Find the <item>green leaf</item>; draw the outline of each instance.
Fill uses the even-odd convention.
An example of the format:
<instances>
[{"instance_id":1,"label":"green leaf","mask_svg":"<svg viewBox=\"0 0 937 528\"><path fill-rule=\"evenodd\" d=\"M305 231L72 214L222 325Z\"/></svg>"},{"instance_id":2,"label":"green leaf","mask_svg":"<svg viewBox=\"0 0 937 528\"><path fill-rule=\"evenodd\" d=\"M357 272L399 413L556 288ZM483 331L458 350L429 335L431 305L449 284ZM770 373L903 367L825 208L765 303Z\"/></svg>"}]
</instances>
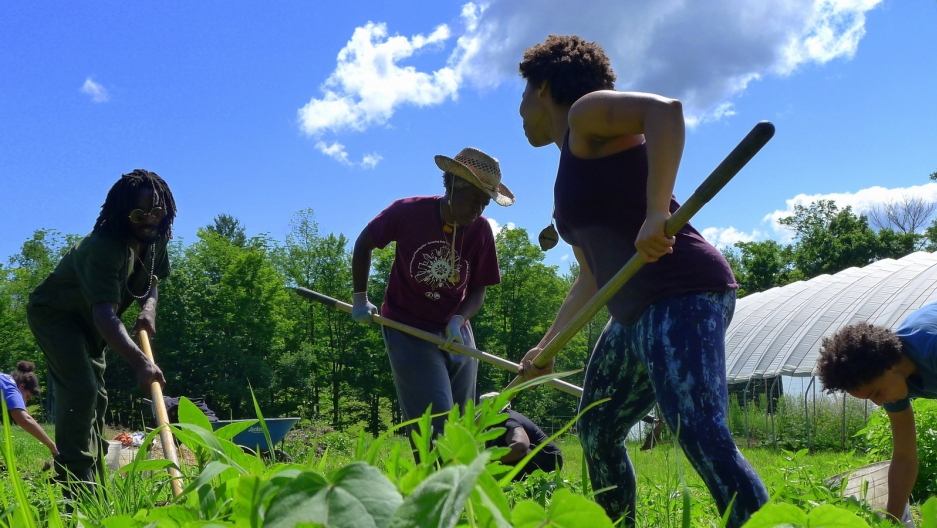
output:
<instances>
[{"instance_id":1,"label":"green leaf","mask_svg":"<svg viewBox=\"0 0 937 528\"><path fill-rule=\"evenodd\" d=\"M133 517L138 520L159 523L160 528L164 526L171 526L174 522L178 527L187 526L191 523L199 519L198 513L190 508L180 505L170 505L170 506L155 508L152 510L141 510Z\"/></svg>"},{"instance_id":2,"label":"green leaf","mask_svg":"<svg viewBox=\"0 0 937 528\"><path fill-rule=\"evenodd\" d=\"M436 447L444 461L467 465L471 463L478 456L478 445L473 435L463 425L450 421L446 421L444 428L444 433L441 437L437 439Z\"/></svg>"},{"instance_id":3,"label":"green leaf","mask_svg":"<svg viewBox=\"0 0 937 528\"><path fill-rule=\"evenodd\" d=\"M391 526L395 528L450 528L455 526L462 514L466 501L474 488L478 478L485 470L490 454L486 452L479 455L470 466L449 466L430 476L420 484L393 515Z\"/></svg>"},{"instance_id":4,"label":"green leaf","mask_svg":"<svg viewBox=\"0 0 937 528\"><path fill-rule=\"evenodd\" d=\"M230 465L217 461L211 461L194 481L190 482L183 491L182 496L205 485L209 484L216 477L226 470L231 468Z\"/></svg>"},{"instance_id":5,"label":"green leaf","mask_svg":"<svg viewBox=\"0 0 937 528\"><path fill-rule=\"evenodd\" d=\"M106 528L135 528L142 527L146 524L141 521L136 520L128 516L120 516L118 517L110 517L103 520L100 525Z\"/></svg>"},{"instance_id":6,"label":"green leaf","mask_svg":"<svg viewBox=\"0 0 937 528\"><path fill-rule=\"evenodd\" d=\"M513 515L514 528L544 528L548 527L563 528L612 528L613 524L601 506L579 495L575 495L566 488L555 491L548 511L544 511L538 504L532 501L525 501L518 504L515 508Z\"/></svg>"},{"instance_id":7,"label":"green leaf","mask_svg":"<svg viewBox=\"0 0 937 528\"><path fill-rule=\"evenodd\" d=\"M258 420L246 420L242 421L236 421L226 425L214 431L215 436L220 439L231 441L238 434L257 424Z\"/></svg>"},{"instance_id":8,"label":"green leaf","mask_svg":"<svg viewBox=\"0 0 937 528\"><path fill-rule=\"evenodd\" d=\"M807 526L811 528L869 528L869 524L851 512L841 508L831 505L822 505L812 509L807 516L808 522Z\"/></svg>"},{"instance_id":9,"label":"green leaf","mask_svg":"<svg viewBox=\"0 0 937 528\"><path fill-rule=\"evenodd\" d=\"M164 459L147 459L139 461L135 466L128 465L122 466L118 471L118 473L129 473L133 468L133 471L158 471L166 469L169 467L174 466L174 462Z\"/></svg>"},{"instance_id":10,"label":"green leaf","mask_svg":"<svg viewBox=\"0 0 937 528\"><path fill-rule=\"evenodd\" d=\"M187 397L180 397L178 410L179 422L186 423L198 426L208 431L212 430L211 424L206 415L193 403Z\"/></svg>"},{"instance_id":11,"label":"green leaf","mask_svg":"<svg viewBox=\"0 0 937 528\"><path fill-rule=\"evenodd\" d=\"M355 462L332 473L327 479L316 473L305 472L284 487L272 501L266 517L265 528L293 527L300 523L318 523L333 528L383 528L388 526L391 516L404 500L395 487L379 470L362 462Z\"/></svg>"},{"instance_id":12,"label":"green leaf","mask_svg":"<svg viewBox=\"0 0 937 528\"><path fill-rule=\"evenodd\" d=\"M750 518L742 528L774 528L803 527L807 526L807 515L795 506L787 504L771 504L763 507L754 514Z\"/></svg>"},{"instance_id":13,"label":"green leaf","mask_svg":"<svg viewBox=\"0 0 937 528\"><path fill-rule=\"evenodd\" d=\"M921 515L923 520L921 528L937 528L937 497L932 497L926 501L920 510Z\"/></svg>"},{"instance_id":14,"label":"green leaf","mask_svg":"<svg viewBox=\"0 0 937 528\"><path fill-rule=\"evenodd\" d=\"M476 485L471 494L470 500L477 515L477 526L481 528L510 528L511 511L506 497L494 477L487 472L483 472L478 478Z\"/></svg>"}]
</instances>

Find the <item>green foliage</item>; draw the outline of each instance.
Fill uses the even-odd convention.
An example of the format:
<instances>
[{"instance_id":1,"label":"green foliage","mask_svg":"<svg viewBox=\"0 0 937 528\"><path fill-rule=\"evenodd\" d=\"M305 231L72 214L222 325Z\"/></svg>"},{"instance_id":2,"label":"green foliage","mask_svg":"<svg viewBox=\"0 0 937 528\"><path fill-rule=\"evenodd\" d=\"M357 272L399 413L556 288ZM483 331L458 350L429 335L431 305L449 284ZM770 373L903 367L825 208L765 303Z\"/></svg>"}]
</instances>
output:
<instances>
[{"instance_id":1,"label":"green foliage","mask_svg":"<svg viewBox=\"0 0 937 528\"><path fill-rule=\"evenodd\" d=\"M937 473L937 400L919 398L912 401L917 437L918 458L919 468L917 481L912 491L912 499L921 500L937 493L937 481L933 478ZM880 408L869 420L867 427L855 434L863 442L871 457L879 460L890 459L892 452L892 436L889 418L885 410Z\"/></svg>"},{"instance_id":2,"label":"green foliage","mask_svg":"<svg viewBox=\"0 0 937 528\"><path fill-rule=\"evenodd\" d=\"M870 407L866 401L847 397L844 409L842 396L827 396L807 397L806 416L803 395L785 394L778 399L774 414L768 412L765 395L761 393L756 395L746 408L742 407L735 394L730 396L728 424L734 436L755 444L774 445L784 449L795 450L807 447L813 451L853 449L862 447L862 441L854 435L866 426ZM845 416L845 438L843 432L843 420Z\"/></svg>"},{"instance_id":3,"label":"green foliage","mask_svg":"<svg viewBox=\"0 0 937 528\"><path fill-rule=\"evenodd\" d=\"M931 241L930 252L937 248L937 222L923 233L901 232L888 228L872 230L865 215L856 215L849 206L840 210L832 200L821 200L807 206L795 205L793 215L780 219L779 223L794 231L794 243L782 244L772 240L757 242L739 242L723 252L733 269L740 287L740 296L765 290L800 280L807 280L822 274L832 274L851 267L861 267L884 258L901 258L921 248L927 239Z\"/></svg>"}]
</instances>

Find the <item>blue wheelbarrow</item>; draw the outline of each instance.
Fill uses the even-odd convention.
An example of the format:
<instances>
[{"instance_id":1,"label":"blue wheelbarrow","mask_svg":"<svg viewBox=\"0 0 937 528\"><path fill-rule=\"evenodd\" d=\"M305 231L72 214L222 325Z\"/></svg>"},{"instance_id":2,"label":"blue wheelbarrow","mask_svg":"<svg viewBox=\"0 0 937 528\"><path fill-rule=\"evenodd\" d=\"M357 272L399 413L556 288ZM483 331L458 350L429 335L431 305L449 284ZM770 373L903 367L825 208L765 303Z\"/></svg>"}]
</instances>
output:
<instances>
[{"instance_id":1,"label":"blue wheelbarrow","mask_svg":"<svg viewBox=\"0 0 937 528\"><path fill-rule=\"evenodd\" d=\"M233 423L250 422L254 424L233 437L232 442L249 452L261 452L268 456L272 454L277 462L292 462L292 457L279 449L274 449L277 443L283 444L284 438L300 418L296 417L287 417L283 418L264 418L264 423L267 427L271 442L273 446L268 445L262 428L258 419L228 420L222 420L211 422L214 431Z\"/></svg>"},{"instance_id":2,"label":"blue wheelbarrow","mask_svg":"<svg viewBox=\"0 0 937 528\"><path fill-rule=\"evenodd\" d=\"M277 443L281 443L281 449L286 435L300 419L299 417L286 417L282 418L264 418L264 423L267 428L272 446L268 444L262 428L258 419L220 420L211 421L212 429L216 430L233 423L249 422L254 424L233 437L232 442L242 448L245 452L254 453L260 452L265 457L273 456L277 462L292 462L292 457L280 449L275 448ZM152 400L143 397L143 401L151 411L152 415L156 415ZM177 419L170 411L170 420ZM215 418L213 412L210 418Z\"/></svg>"}]
</instances>

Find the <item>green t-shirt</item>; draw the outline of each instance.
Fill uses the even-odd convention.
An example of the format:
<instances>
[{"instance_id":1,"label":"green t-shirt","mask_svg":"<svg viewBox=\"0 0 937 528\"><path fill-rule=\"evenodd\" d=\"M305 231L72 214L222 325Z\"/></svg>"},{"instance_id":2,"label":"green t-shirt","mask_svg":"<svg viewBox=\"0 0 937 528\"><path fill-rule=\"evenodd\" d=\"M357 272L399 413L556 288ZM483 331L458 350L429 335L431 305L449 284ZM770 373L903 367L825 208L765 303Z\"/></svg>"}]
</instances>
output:
<instances>
[{"instance_id":1,"label":"green t-shirt","mask_svg":"<svg viewBox=\"0 0 937 528\"><path fill-rule=\"evenodd\" d=\"M153 266L154 281L165 278L171 273L167 249L168 239L161 238L152 246L146 246L138 260L125 240L103 233L91 232L70 248L51 274L40 283L29 296L28 309L50 310L76 315L101 339L93 322L92 305L105 302L118 303L118 317L134 302L135 296L146 294L150 281L150 267ZM155 261L152 253L155 249Z\"/></svg>"}]
</instances>

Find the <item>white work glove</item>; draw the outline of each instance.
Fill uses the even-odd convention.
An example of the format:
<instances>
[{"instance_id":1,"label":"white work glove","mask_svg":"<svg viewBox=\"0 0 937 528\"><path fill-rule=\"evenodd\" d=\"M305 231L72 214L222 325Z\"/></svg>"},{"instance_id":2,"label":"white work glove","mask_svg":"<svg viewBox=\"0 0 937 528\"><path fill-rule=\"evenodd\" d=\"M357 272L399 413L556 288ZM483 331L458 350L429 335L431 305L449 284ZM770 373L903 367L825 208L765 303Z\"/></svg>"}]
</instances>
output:
<instances>
[{"instance_id":1,"label":"white work glove","mask_svg":"<svg viewBox=\"0 0 937 528\"><path fill-rule=\"evenodd\" d=\"M371 324L373 321L372 315L377 313L377 309L376 306L369 302L366 290L365 292L357 292L353 293L353 305L351 314L354 321L364 324Z\"/></svg>"},{"instance_id":2,"label":"white work glove","mask_svg":"<svg viewBox=\"0 0 937 528\"><path fill-rule=\"evenodd\" d=\"M464 318L460 315L453 315L447 324L445 332L446 336L446 342L441 348L451 351L449 347L453 342L457 342L460 344L465 344L461 332L461 328L464 326L465 322Z\"/></svg>"}]
</instances>

